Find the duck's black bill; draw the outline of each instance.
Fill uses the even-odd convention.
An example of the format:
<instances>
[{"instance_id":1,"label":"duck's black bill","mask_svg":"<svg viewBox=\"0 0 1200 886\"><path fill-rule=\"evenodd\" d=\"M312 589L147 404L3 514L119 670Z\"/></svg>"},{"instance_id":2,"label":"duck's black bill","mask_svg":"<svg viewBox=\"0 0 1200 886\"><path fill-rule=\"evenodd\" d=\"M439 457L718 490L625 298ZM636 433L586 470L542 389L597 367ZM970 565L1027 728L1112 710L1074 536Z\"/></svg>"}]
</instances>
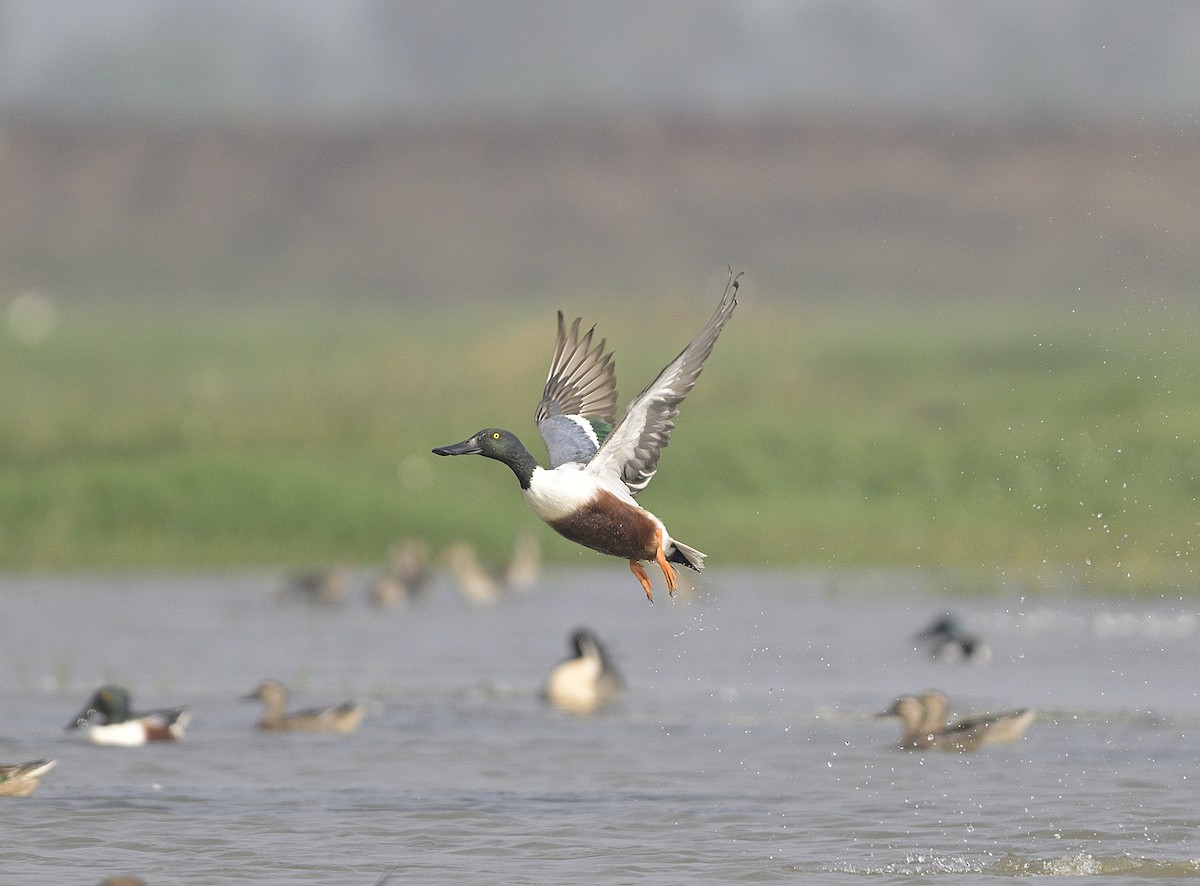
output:
<instances>
[{"instance_id":1,"label":"duck's black bill","mask_svg":"<svg viewBox=\"0 0 1200 886\"><path fill-rule=\"evenodd\" d=\"M90 709L85 709L78 714L75 718L64 727L65 731L79 728L89 723L95 711Z\"/></svg>"},{"instance_id":2,"label":"duck's black bill","mask_svg":"<svg viewBox=\"0 0 1200 886\"><path fill-rule=\"evenodd\" d=\"M445 456L469 454L479 454L482 450L478 442L477 436L455 444L439 447L432 450L434 454Z\"/></svg>"}]
</instances>

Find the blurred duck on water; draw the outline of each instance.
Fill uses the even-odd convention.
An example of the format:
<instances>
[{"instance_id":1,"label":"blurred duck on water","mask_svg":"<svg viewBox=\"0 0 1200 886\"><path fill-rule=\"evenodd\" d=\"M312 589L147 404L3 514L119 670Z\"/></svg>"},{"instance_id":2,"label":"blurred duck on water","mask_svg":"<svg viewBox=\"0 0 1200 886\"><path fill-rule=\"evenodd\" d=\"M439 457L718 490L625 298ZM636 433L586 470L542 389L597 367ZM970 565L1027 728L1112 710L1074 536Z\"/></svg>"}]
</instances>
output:
<instances>
[{"instance_id":1,"label":"blurred duck on water","mask_svg":"<svg viewBox=\"0 0 1200 886\"><path fill-rule=\"evenodd\" d=\"M256 723L259 729L271 731L299 731L350 734L357 730L363 718L364 711L362 706L352 701L333 706L286 712L288 692L285 686L277 680L264 680L250 693L244 696L243 700L258 700L263 702L265 707L264 716Z\"/></svg>"},{"instance_id":2,"label":"blurred duck on water","mask_svg":"<svg viewBox=\"0 0 1200 886\"><path fill-rule=\"evenodd\" d=\"M954 736L959 733L978 737L980 744L1015 742L1021 738L1036 716L1036 710L1032 708L1013 709L994 714L974 714L960 718L951 724L947 723L949 704L947 696L939 690L929 690L919 695L925 714L925 727L940 727L944 735Z\"/></svg>"},{"instance_id":3,"label":"blurred duck on water","mask_svg":"<svg viewBox=\"0 0 1200 886\"><path fill-rule=\"evenodd\" d=\"M944 693L937 690L930 690L918 696L905 695L897 698L889 708L877 716L898 716L902 723L902 734L897 746L906 749L931 749L961 752L975 751L984 744L1016 741L1022 736L1037 713L1032 709L1013 710L994 715L985 714L966 717L951 724L947 724L948 701Z\"/></svg>"},{"instance_id":4,"label":"blurred duck on water","mask_svg":"<svg viewBox=\"0 0 1200 886\"><path fill-rule=\"evenodd\" d=\"M85 706L68 725L67 729L84 728L90 741L98 745L139 746L150 742L183 740L190 715L186 708L159 709L146 712L132 713L129 693L122 686L108 685L98 689Z\"/></svg>"},{"instance_id":5,"label":"blurred duck on water","mask_svg":"<svg viewBox=\"0 0 1200 886\"><path fill-rule=\"evenodd\" d=\"M542 695L556 707L571 714L588 715L619 698L625 685L598 638L589 629L581 628L573 632L569 641L572 655L555 666L549 674Z\"/></svg>"},{"instance_id":6,"label":"blurred duck on water","mask_svg":"<svg viewBox=\"0 0 1200 886\"><path fill-rule=\"evenodd\" d=\"M25 797L31 796L39 784L42 776L56 765L56 761L38 760L14 764L0 764L0 796Z\"/></svg>"},{"instance_id":7,"label":"blurred duck on water","mask_svg":"<svg viewBox=\"0 0 1200 886\"><path fill-rule=\"evenodd\" d=\"M275 597L281 601L293 601L324 606L335 606L345 602L349 583L348 570L341 565L328 568L322 568L297 571L283 577L276 588Z\"/></svg>"},{"instance_id":8,"label":"blurred duck on water","mask_svg":"<svg viewBox=\"0 0 1200 886\"><path fill-rule=\"evenodd\" d=\"M368 589L368 595L371 602L379 606L392 607L419 599L426 592L432 573L429 545L424 539L408 538L393 544L389 550L387 564L383 572L372 581Z\"/></svg>"},{"instance_id":9,"label":"blurred duck on water","mask_svg":"<svg viewBox=\"0 0 1200 886\"><path fill-rule=\"evenodd\" d=\"M976 664L986 664L991 660L992 654L988 644L978 637L966 631L959 619L951 613L945 613L917 635L915 639L924 643L930 654L936 660L947 663L962 662Z\"/></svg>"},{"instance_id":10,"label":"blurred duck on water","mask_svg":"<svg viewBox=\"0 0 1200 886\"><path fill-rule=\"evenodd\" d=\"M495 602L511 592L526 590L536 582L540 569L541 553L539 540L534 533L521 533L516 538L511 559L503 567L492 567L482 562L474 545L465 541L459 541L449 546L441 555L452 575L460 595L471 604L485 604Z\"/></svg>"},{"instance_id":11,"label":"blurred duck on water","mask_svg":"<svg viewBox=\"0 0 1200 886\"><path fill-rule=\"evenodd\" d=\"M433 453L444 456L476 454L505 463L517 477L526 502L535 514L563 537L597 552L626 560L649 600L653 602L652 584L642 562L657 563L673 596L677 579L673 563L701 571L705 554L670 537L662 521L634 500L655 475L662 448L667 445L680 405L695 384L719 334L737 306L738 277L730 270L727 286L714 315L677 357L630 403L620 422L614 425L617 396L613 355L605 352L605 340L592 349L593 329L579 336L580 318L576 318L568 330L559 311L556 344L543 394L535 410L535 423L549 455L549 468L542 467L511 430L486 427L460 443L434 448Z\"/></svg>"}]
</instances>

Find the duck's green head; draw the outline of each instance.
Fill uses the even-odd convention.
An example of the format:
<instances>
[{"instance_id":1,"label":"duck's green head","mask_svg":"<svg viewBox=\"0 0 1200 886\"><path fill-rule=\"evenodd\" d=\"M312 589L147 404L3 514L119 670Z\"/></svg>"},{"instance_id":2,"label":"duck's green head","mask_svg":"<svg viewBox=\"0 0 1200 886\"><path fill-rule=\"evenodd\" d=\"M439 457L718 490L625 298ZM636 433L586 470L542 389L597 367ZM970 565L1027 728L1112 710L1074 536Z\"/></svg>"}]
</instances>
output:
<instances>
[{"instance_id":1,"label":"duck's green head","mask_svg":"<svg viewBox=\"0 0 1200 886\"><path fill-rule=\"evenodd\" d=\"M123 722L131 718L129 693L120 686L107 685L100 688L92 697L84 708L66 728L74 728L90 721L95 717L99 717L102 724Z\"/></svg>"},{"instance_id":2,"label":"duck's green head","mask_svg":"<svg viewBox=\"0 0 1200 886\"><path fill-rule=\"evenodd\" d=\"M476 454L503 462L513 470L521 484L522 488L527 489L534 469L537 465L536 461L513 432L497 428L485 428L462 442L436 448L431 452L442 456Z\"/></svg>"}]
</instances>

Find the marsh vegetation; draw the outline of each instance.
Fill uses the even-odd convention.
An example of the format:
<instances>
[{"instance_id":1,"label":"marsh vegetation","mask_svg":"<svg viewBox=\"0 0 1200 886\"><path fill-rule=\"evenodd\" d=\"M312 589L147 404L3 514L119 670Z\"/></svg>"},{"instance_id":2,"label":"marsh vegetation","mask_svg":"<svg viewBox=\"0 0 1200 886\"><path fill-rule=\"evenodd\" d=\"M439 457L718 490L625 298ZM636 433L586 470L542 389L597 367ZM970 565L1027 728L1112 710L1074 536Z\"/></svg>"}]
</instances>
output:
<instances>
[{"instance_id":1,"label":"marsh vegetation","mask_svg":"<svg viewBox=\"0 0 1200 886\"><path fill-rule=\"evenodd\" d=\"M1018 577L1035 585L1132 588L1186 587L1194 551L1200 369L1194 315L1181 304L998 304L965 298L927 303L809 301L757 294L748 285L742 308L685 408L645 502L717 562L834 568L880 565L966 571L981 581ZM39 344L9 340L0 353L0 557L6 570L148 567L174 569L343 560L376 563L396 537L419 535L439 547L465 535L498 557L530 522L510 475L489 462L444 464L428 450L491 423L508 426L540 452L530 415L545 374L554 321L549 305L438 312L371 302L336 307L332 301L290 311L268 306L69 304L61 306L53 335ZM703 313L698 299L645 294L564 299L561 306L596 323L617 350L620 402L626 402L683 343L675 317ZM586 557L546 534L550 560Z\"/></svg>"}]
</instances>

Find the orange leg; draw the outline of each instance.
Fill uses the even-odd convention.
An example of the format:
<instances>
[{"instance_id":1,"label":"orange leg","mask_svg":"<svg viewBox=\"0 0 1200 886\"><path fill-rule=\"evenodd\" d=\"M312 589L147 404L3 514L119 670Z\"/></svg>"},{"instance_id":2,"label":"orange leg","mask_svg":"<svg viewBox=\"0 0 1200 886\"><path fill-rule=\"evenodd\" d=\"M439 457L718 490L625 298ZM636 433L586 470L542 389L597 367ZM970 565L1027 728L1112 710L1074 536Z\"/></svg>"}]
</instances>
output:
<instances>
[{"instance_id":1,"label":"orange leg","mask_svg":"<svg viewBox=\"0 0 1200 886\"><path fill-rule=\"evenodd\" d=\"M649 601L653 603L652 585L648 576L645 570L637 560L629 560L629 565L632 572L638 579L642 586Z\"/></svg>"},{"instance_id":2,"label":"orange leg","mask_svg":"<svg viewBox=\"0 0 1200 886\"><path fill-rule=\"evenodd\" d=\"M674 596L676 588L676 574L674 569L667 560L664 553L662 542L662 531L658 529L657 534L658 542L655 556L656 560L662 571L666 580L670 596Z\"/></svg>"}]
</instances>

